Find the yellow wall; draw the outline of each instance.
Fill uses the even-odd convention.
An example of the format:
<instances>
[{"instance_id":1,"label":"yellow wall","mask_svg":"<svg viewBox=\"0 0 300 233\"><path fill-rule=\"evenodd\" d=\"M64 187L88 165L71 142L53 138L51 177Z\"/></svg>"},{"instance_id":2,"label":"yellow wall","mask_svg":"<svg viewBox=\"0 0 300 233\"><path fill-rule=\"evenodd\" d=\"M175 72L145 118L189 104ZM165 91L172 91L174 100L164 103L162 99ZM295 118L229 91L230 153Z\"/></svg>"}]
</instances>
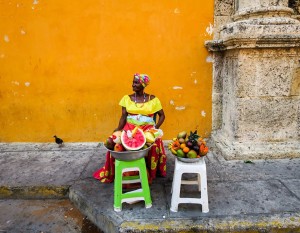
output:
<instances>
[{"instance_id":1,"label":"yellow wall","mask_svg":"<svg viewBox=\"0 0 300 233\"><path fill-rule=\"evenodd\" d=\"M133 72L146 73L153 79L145 91L159 97L165 110L166 120L162 128L165 134L164 139L170 139L182 130L193 130L197 127L200 134L209 137L211 129L211 103L212 67L209 56L204 46L204 41L211 38L211 29L213 22L213 1L185 0L89 0L82 1L65 0L12 0L8 1L0 1L0 80L1 84L0 93L0 142L52 142L55 133L67 142L92 141L103 141L117 125L121 112L118 102L122 96L132 92L131 84Z\"/></svg>"}]
</instances>

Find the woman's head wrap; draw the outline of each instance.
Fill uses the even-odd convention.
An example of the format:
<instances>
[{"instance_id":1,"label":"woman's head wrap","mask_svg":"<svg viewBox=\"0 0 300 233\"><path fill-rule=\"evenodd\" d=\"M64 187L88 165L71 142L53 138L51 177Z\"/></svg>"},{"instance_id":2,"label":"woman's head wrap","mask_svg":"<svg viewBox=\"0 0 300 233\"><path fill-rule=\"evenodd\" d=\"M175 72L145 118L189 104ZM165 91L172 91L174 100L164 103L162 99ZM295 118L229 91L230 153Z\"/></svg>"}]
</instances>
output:
<instances>
[{"instance_id":1,"label":"woman's head wrap","mask_svg":"<svg viewBox=\"0 0 300 233\"><path fill-rule=\"evenodd\" d=\"M140 74L136 73L135 75L134 73L134 78L138 80L142 85L143 87L147 87L145 86L149 85L150 81L150 77L146 74Z\"/></svg>"}]
</instances>

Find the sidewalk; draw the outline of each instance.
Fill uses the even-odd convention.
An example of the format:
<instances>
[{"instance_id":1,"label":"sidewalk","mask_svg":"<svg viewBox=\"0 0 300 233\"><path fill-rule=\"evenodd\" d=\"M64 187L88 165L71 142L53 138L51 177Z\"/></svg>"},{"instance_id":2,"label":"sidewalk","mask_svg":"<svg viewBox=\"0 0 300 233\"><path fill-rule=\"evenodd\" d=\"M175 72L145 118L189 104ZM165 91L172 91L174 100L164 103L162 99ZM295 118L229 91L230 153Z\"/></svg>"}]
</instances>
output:
<instances>
[{"instance_id":1,"label":"sidewalk","mask_svg":"<svg viewBox=\"0 0 300 233\"><path fill-rule=\"evenodd\" d=\"M201 205L181 204L177 213L170 212L171 186L173 173L174 157L166 150L168 156L167 173L167 178L157 178L150 187L153 204L152 208L146 210L142 202L131 205L124 203L122 212L114 212L113 207L113 184L103 184L92 178L92 173L104 164L105 154L105 149L97 143L70 143L59 149L55 143L43 144L29 144L15 143L9 144L1 143L0 148L0 208L0 232L15 232L13 226L7 219L7 212L10 206L14 208L15 203L34 199L38 206L40 202L56 202L51 206L52 211L60 211L75 210L71 203L64 203L70 200L79 209L83 216L87 216L92 222L105 232L249 232L300 232L300 159L258 160L247 163L243 161L226 161L220 156L211 152L206 156L208 183L209 207L210 211L206 214L201 212ZM61 228L68 232L81 232L77 225L80 217L72 221L67 222L68 228ZM191 186L183 186L183 193L190 195L195 189ZM12 222L22 222L22 218L29 218L24 209L24 215L18 214L19 221L13 218ZM66 224L66 221L61 221L53 217L52 224ZM54 230L50 227L42 232L64 232ZM51 219L47 218L47 225L51 224ZM23 232L41 232L28 230ZM77 216L81 214L76 212Z\"/></svg>"}]
</instances>

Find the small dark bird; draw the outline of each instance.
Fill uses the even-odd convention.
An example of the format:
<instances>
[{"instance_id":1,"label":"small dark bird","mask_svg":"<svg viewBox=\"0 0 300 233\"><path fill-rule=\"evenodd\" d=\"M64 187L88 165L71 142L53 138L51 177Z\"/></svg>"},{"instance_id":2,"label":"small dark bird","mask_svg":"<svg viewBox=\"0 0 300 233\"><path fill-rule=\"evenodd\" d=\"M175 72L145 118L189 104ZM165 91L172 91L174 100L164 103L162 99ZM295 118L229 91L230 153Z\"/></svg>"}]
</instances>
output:
<instances>
[{"instance_id":1,"label":"small dark bird","mask_svg":"<svg viewBox=\"0 0 300 233\"><path fill-rule=\"evenodd\" d=\"M59 139L56 135L52 136L55 138L55 141L60 147L63 146L63 141L60 137Z\"/></svg>"}]
</instances>

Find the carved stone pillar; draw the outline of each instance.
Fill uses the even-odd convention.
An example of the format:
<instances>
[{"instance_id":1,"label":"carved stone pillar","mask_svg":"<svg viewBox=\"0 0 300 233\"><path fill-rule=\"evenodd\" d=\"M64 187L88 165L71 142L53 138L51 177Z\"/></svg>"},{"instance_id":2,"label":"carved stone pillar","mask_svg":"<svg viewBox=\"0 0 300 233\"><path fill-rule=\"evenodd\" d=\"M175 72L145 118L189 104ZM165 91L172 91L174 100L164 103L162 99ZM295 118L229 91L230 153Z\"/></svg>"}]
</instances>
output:
<instances>
[{"instance_id":1,"label":"carved stone pillar","mask_svg":"<svg viewBox=\"0 0 300 233\"><path fill-rule=\"evenodd\" d=\"M206 45L209 50L214 52L213 107L213 125L212 140L226 159L255 159L300 157L300 22L291 16L294 11L288 7L288 0L236 0L234 12L232 16L233 21L221 27L218 33L218 40L207 41Z\"/></svg>"}]
</instances>

